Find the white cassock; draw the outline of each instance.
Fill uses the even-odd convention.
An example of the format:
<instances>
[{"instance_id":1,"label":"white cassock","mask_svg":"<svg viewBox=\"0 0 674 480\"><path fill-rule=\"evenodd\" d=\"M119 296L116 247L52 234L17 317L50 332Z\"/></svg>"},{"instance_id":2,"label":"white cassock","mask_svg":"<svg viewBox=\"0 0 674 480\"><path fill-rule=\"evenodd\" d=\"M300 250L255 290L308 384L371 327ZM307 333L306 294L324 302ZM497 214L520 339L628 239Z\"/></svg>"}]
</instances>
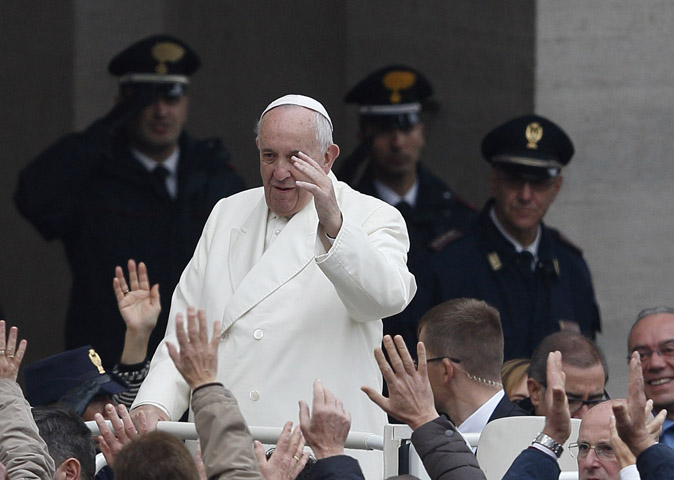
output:
<instances>
[{"instance_id":1,"label":"white cassock","mask_svg":"<svg viewBox=\"0 0 674 480\"><path fill-rule=\"evenodd\" d=\"M133 405L152 404L162 409L174 420L179 418L188 406L190 390L171 361L164 343L168 339L175 343L175 315L192 306L205 309L210 324L218 318L224 325L219 352L218 379L235 394L243 414L250 426L280 427L288 420L298 421L298 399L312 405L312 382L317 378L342 401L352 416L352 431L382 433L387 416L359 390L365 384L381 389L381 376L372 351L382 342L382 319L402 311L416 292L416 282L405 264L409 242L406 226L398 210L382 201L356 192L329 173L343 217L343 225L330 250L326 251L317 235L318 219L313 200L292 217L268 249L264 250L268 211L262 186L220 200L209 217L192 259L184 271L173 296L166 336L153 357L150 371ZM359 459L367 478L382 478L381 453L366 456L375 461Z\"/></svg>"}]
</instances>

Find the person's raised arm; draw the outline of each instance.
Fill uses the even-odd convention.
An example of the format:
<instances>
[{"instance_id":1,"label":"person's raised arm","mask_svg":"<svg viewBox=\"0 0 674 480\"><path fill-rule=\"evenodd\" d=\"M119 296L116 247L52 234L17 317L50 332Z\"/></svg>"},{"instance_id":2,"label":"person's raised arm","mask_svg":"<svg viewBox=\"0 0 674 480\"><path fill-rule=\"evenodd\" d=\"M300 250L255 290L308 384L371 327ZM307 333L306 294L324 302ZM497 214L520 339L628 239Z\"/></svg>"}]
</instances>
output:
<instances>
[{"instance_id":1,"label":"person's raised arm","mask_svg":"<svg viewBox=\"0 0 674 480\"><path fill-rule=\"evenodd\" d=\"M150 285L147 268L142 261L136 266L134 259L128 259L128 266L129 282L126 281L123 270L120 266L116 266L113 286L120 313L126 325L126 329L124 345L120 360L121 364L128 365L143 363L147 357L147 350L150 336L156 325L161 309L159 290L159 284Z\"/></svg>"},{"instance_id":2,"label":"person's raised arm","mask_svg":"<svg viewBox=\"0 0 674 480\"><path fill-rule=\"evenodd\" d=\"M18 331L17 327L11 327L6 338L6 325L4 320L0 320L0 419L0 462L6 469L7 478L14 478L50 480L56 471L53 459L49 456L47 446L40 436L32 415L30 407L16 381L18 373L27 345L26 339L17 343Z\"/></svg>"}]
</instances>

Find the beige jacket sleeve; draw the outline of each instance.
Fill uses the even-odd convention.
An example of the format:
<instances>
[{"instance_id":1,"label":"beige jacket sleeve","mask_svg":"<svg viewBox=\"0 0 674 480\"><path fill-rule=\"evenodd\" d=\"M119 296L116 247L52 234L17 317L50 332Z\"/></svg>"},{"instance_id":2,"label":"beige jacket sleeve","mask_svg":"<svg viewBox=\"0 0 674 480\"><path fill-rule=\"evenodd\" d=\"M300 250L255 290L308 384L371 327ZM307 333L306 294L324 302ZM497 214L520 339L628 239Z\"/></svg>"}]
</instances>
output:
<instances>
[{"instance_id":1,"label":"beige jacket sleeve","mask_svg":"<svg viewBox=\"0 0 674 480\"><path fill-rule=\"evenodd\" d=\"M258 468L257 462L253 449L253 440L246 423L239 409L238 404L232 393L219 384L213 384L196 389L193 393L192 404L197 432L200 440L202 456L206 471L209 480L216 479L221 480L238 479L265 480Z\"/></svg>"},{"instance_id":2,"label":"beige jacket sleeve","mask_svg":"<svg viewBox=\"0 0 674 480\"><path fill-rule=\"evenodd\" d=\"M0 443L0 461L5 465L8 479L33 479L52 480L55 470L54 460L49 456L47 446L40 436L32 415L30 406L23 396L22 390L15 381L8 379L0 379Z\"/></svg>"}]
</instances>

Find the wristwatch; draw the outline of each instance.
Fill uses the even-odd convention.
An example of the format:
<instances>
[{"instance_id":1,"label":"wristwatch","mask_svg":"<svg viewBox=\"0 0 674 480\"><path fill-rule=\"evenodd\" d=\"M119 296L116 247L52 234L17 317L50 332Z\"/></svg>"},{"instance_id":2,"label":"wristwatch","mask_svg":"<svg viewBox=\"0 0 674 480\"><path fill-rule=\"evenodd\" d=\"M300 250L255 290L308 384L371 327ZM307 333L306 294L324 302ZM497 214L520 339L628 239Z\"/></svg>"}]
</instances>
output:
<instances>
[{"instance_id":1,"label":"wristwatch","mask_svg":"<svg viewBox=\"0 0 674 480\"><path fill-rule=\"evenodd\" d=\"M563 446L547 435L541 432L535 438L532 443L537 443L549 449L559 458L561 457L563 450Z\"/></svg>"}]
</instances>

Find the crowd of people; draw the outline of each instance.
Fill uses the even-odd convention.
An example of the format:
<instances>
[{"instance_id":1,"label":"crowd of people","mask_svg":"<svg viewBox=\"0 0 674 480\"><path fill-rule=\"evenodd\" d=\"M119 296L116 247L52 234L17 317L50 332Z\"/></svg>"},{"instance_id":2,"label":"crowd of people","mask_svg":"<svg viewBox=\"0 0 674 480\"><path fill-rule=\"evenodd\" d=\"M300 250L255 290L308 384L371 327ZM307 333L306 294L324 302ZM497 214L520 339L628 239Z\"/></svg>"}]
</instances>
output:
<instances>
[{"instance_id":1,"label":"crowd of people","mask_svg":"<svg viewBox=\"0 0 674 480\"><path fill-rule=\"evenodd\" d=\"M490 422L506 417L545 416L545 427L511 465L503 479L559 478L558 458L567 450L576 457L579 479L671 479L674 452L674 307L655 307L640 312L627 339L630 375L627 399L608 399L609 366L594 339L601 328L590 272L579 248L542 220L563 184L562 171L573 158L574 145L560 125L533 113L508 120L484 135L481 154L490 165L489 186L492 197L479 213L420 162L425 141L424 116L434 107L431 82L410 66L394 65L378 69L354 86L343 100L359 105L359 147L335 169L340 150L333 140L333 123L323 104L307 95L289 94L272 101L261 113L255 131L262 187L246 189L219 140L195 140L185 133L191 76L199 68L200 58L186 43L169 35L155 35L134 43L110 61L109 72L120 79L114 108L84 131L61 138L23 169L15 196L17 207L45 238L62 240L74 275L66 328L67 351L25 367L25 396L15 381L27 345L0 320L0 464L8 478L70 478L375 479L384 477L382 452L345 449L349 430L382 434L386 421L410 426L412 442L431 480L487 479L463 434L481 433ZM160 421L193 420L200 441L194 456L178 438L156 429ZM272 453L252 437L248 426L283 427ZM108 466L95 472L95 450L104 454ZM571 418L581 419L578 437L571 439ZM100 434L94 438L84 421L95 421Z\"/></svg>"}]
</instances>

